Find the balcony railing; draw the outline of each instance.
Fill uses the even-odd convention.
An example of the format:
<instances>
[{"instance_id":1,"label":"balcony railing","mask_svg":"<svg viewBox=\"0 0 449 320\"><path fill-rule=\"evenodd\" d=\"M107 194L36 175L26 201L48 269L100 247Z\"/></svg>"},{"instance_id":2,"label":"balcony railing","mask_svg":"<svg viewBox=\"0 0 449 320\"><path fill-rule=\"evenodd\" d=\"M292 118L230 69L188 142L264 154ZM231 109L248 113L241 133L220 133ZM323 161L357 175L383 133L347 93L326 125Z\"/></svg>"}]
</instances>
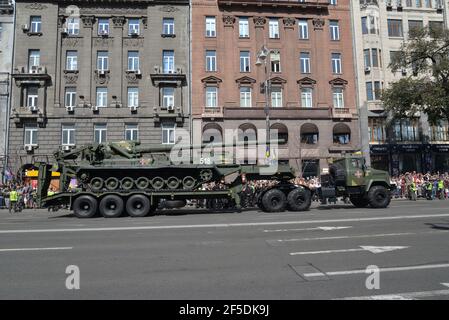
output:
<instances>
[{"instance_id":1,"label":"balcony railing","mask_svg":"<svg viewBox=\"0 0 449 320\"><path fill-rule=\"evenodd\" d=\"M256 6L260 7L260 6L293 7L318 7L316 8L326 7L329 5L329 1L325 0L306 0L302 1L296 0L218 0L218 5L227 5L227 6L231 5Z\"/></svg>"},{"instance_id":2,"label":"balcony railing","mask_svg":"<svg viewBox=\"0 0 449 320\"><path fill-rule=\"evenodd\" d=\"M202 117L205 118L223 118L224 114L223 113L223 106L211 107L204 106L202 112Z\"/></svg>"},{"instance_id":3,"label":"balcony railing","mask_svg":"<svg viewBox=\"0 0 449 320\"><path fill-rule=\"evenodd\" d=\"M290 119L296 119L300 118L307 119L326 119L330 118L330 111L328 107L314 107L310 108L292 107L282 107L278 108L269 108L269 115L271 118ZM228 106L224 108L224 118L236 118L240 119L244 118L253 119L264 119L266 116L265 112L265 108L259 107L249 107L249 108L234 106Z\"/></svg>"},{"instance_id":4,"label":"balcony railing","mask_svg":"<svg viewBox=\"0 0 449 320\"><path fill-rule=\"evenodd\" d=\"M332 108L332 114L333 118L352 118L352 113L350 110L350 108Z\"/></svg>"}]
</instances>

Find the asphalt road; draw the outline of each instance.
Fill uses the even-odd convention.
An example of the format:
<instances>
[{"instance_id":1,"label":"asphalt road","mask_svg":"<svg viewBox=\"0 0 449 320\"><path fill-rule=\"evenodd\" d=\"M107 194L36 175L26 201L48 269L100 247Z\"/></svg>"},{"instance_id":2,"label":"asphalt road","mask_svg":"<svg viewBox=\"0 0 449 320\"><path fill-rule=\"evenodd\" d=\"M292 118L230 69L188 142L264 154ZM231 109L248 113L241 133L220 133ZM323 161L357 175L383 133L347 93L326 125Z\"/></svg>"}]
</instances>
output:
<instances>
[{"instance_id":1,"label":"asphalt road","mask_svg":"<svg viewBox=\"0 0 449 320\"><path fill-rule=\"evenodd\" d=\"M156 217L79 220L66 211L51 213L40 210L30 210L17 214L10 214L5 210L0 210L0 299L220 299L340 299L344 298L377 299L449 299L449 201L422 201L393 201L389 209L359 209L344 205L316 207L305 213L282 213L276 214L251 211L240 213L210 213L202 211L173 210L171 215L164 211ZM70 265L78 266L80 288L72 291L66 288L66 278L77 273L66 274L66 268ZM368 266L376 266L381 273L366 273ZM367 289L367 281L375 289Z\"/></svg>"}]
</instances>

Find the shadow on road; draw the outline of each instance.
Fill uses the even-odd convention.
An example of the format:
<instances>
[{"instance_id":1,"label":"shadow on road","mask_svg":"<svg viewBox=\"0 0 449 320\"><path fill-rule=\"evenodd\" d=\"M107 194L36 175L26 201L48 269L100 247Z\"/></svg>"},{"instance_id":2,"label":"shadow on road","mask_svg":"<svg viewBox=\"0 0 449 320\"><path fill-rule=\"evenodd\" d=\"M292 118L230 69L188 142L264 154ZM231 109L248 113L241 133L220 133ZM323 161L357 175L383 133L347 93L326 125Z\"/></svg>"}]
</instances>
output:
<instances>
[{"instance_id":1,"label":"shadow on road","mask_svg":"<svg viewBox=\"0 0 449 320\"><path fill-rule=\"evenodd\" d=\"M427 225L431 227L432 229L443 230L449 230L449 223L434 224L432 223L427 223L424 225Z\"/></svg>"}]
</instances>

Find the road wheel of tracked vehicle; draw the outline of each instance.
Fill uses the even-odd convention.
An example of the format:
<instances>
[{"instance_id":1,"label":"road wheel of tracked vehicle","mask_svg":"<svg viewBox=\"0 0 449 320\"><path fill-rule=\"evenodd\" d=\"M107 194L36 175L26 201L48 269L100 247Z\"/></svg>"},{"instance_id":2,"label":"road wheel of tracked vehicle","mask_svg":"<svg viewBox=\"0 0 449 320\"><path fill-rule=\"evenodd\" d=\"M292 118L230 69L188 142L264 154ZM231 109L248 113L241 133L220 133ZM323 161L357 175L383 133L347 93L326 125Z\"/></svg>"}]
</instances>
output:
<instances>
[{"instance_id":1,"label":"road wheel of tracked vehicle","mask_svg":"<svg viewBox=\"0 0 449 320\"><path fill-rule=\"evenodd\" d=\"M181 181L176 177L172 176L167 179L167 187L172 190L173 190L177 189L180 185Z\"/></svg>"},{"instance_id":2,"label":"road wheel of tracked vehicle","mask_svg":"<svg viewBox=\"0 0 449 320\"><path fill-rule=\"evenodd\" d=\"M128 214L132 217L144 217L148 215L150 213L154 212L154 208L152 208L149 198L144 195L138 194L131 196L127 201L126 206L126 210Z\"/></svg>"},{"instance_id":3,"label":"road wheel of tracked vehicle","mask_svg":"<svg viewBox=\"0 0 449 320\"><path fill-rule=\"evenodd\" d=\"M363 197L355 196L351 196L350 199L351 202L355 207L360 208L364 208L368 206L369 204L369 200Z\"/></svg>"},{"instance_id":4,"label":"road wheel of tracked vehicle","mask_svg":"<svg viewBox=\"0 0 449 320\"><path fill-rule=\"evenodd\" d=\"M151 185L153 189L158 190L162 189L165 183L164 179L163 179L160 177L154 177L151 181Z\"/></svg>"},{"instance_id":5,"label":"road wheel of tracked vehicle","mask_svg":"<svg viewBox=\"0 0 449 320\"><path fill-rule=\"evenodd\" d=\"M185 189L191 189L195 186L196 182L196 179L191 176L186 176L183 180L182 182L184 190Z\"/></svg>"},{"instance_id":6,"label":"road wheel of tracked vehicle","mask_svg":"<svg viewBox=\"0 0 449 320\"><path fill-rule=\"evenodd\" d=\"M87 195L83 195L77 198L76 198L74 202L73 203L73 210L76 217L81 218L89 218L93 217L96 213L98 204L96 199L94 197Z\"/></svg>"},{"instance_id":7,"label":"road wheel of tracked vehicle","mask_svg":"<svg viewBox=\"0 0 449 320\"><path fill-rule=\"evenodd\" d=\"M95 192L101 191L101 188L102 190L104 184L104 180L102 178L98 177L95 177L91 179L90 184L91 190Z\"/></svg>"},{"instance_id":8,"label":"road wheel of tracked vehicle","mask_svg":"<svg viewBox=\"0 0 449 320\"><path fill-rule=\"evenodd\" d=\"M105 181L105 185L108 190L115 190L119 187L120 183L118 179L114 177L110 177Z\"/></svg>"},{"instance_id":9,"label":"road wheel of tracked vehicle","mask_svg":"<svg viewBox=\"0 0 449 320\"><path fill-rule=\"evenodd\" d=\"M209 169L205 169L200 172L200 178L201 178L203 182L207 182L207 181L211 180L213 175L212 170Z\"/></svg>"},{"instance_id":10,"label":"road wheel of tracked vehicle","mask_svg":"<svg viewBox=\"0 0 449 320\"><path fill-rule=\"evenodd\" d=\"M138 189L143 190L148 189L150 185L150 183L149 179L144 177L141 177L136 180L136 185Z\"/></svg>"},{"instance_id":11,"label":"road wheel of tracked vehicle","mask_svg":"<svg viewBox=\"0 0 449 320\"><path fill-rule=\"evenodd\" d=\"M262 200L262 204L265 209L265 211L270 212L279 212L284 211L287 204L286 197L284 193L281 190L277 189L271 189L266 192L263 196Z\"/></svg>"},{"instance_id":12,"label":"road wheel of tracked vehicle","mask_svg":"<svg viewBox=\"0 0 449 320\"><path fill-rule=\"evenodd\" d=\"M106 218L115 218L120 216L123 212L124 207L124 203L122 198L116 195L106 195L100 202L99 206L99 210L101 215Z\"/></svg>"},{"instance_id":13,"label":"road wheel of tracked vehicle","mask_svg":"<svg viewBox=\"0 0 449 320\"><path fill-rule=\"evenodd\" d=\"M376 208L386 208L389 204L391 200L390 193L388 189L383 186L375 186L371 187L368 193L368 200L371 207Z\"/></svg>"},{"instance_id":14,"label":"road wheel of tracked vehicle","mask_svg":"<svg viewBox=\"0 0 449 320\"><path fill-rule=\"evenodd\" d=\"M311 204L311 194L310 190L303 188L297 188L288 193L287 200L289 210L294 211L305 211L309 209Z\"/></svg>"},{"instance_id":15,"label":"road wheel of tracked vehicle","mask_svg":"<svg viewBox=\"0 0 449 320\"><path fill-rule=\"evenodd\" d=\"M121 189L127 191L131 190L133 188L134 184L134 180L130 177L126 177L122 179L120 185L121 183Z\"/></svg>"}]
</instances>

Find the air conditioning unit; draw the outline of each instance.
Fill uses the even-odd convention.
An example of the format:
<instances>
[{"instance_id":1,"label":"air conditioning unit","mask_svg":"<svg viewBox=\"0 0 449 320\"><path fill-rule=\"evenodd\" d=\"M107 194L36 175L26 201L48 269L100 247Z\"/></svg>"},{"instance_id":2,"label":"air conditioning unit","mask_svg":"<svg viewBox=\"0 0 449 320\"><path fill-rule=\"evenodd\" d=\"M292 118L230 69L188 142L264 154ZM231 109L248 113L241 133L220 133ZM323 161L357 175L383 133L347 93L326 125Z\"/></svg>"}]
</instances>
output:
<instances>
[{"instance_id":1,"label":"air conditioning unit","mask_svg":"<svg viewBox=\"0 0 449 320\"><path fill-rule=\"evenodd\" d=\"M29 72L34 74L39 72L39 66L35 65L33 66L31 66L30 70L31 71Z\"/></svg>"},{"instance_id":2,"label":"air conditioning unit","mask_svg":"<svg viewBox=\"0 0 449 320\"><path fill-rule=\"evenodd\" d=\"M401 71L402 75L406 75L407 74L407 70L404 68L402 68Z\"/></svg>"},{"instance_id":3,"label":"air conditioning unit","mask_svg":"<svg viewBox=\"0 0 449 320\"><path fill-rule=\"evenodd\" d=\"M30 106L29 108L31 112L37 112L38 111L38 107L36 106Z\"/></svg>"},{"instance_id":4,"label":"air conditioning unit","mask_svg":"<svg viewBox=\"0 0 449 320\"><path fill-rule=\"evenodd\" d=\"M167 110L171 111L174 110L174 106L172 105L168 105L167 108Z\"/></svg>"},{"instance_id":5,"label":"air conditioning unit","mask_svg":"<svg viewBox=\"0 0 449 320\"><path fill-rule=\"evenodd\" d=\"M99 109L99 107L95 105L96 106L93 106L91 107L92 111L98 111Z\"/></svg>"},{"instance_id":6,"label":"air conditioning unit","mask_svg":"<svg viewBox=\"0 0 449 320\"><path fill-rule=\"evenodd\" d=\"M177 68L177 74L182 74L182 68Z\"/></svg>"},{"instance_id":7,"label":"air conditioning unit","mask_svg":"<svg viewBox=\"0 0 449 320\"><path fill-rule=\"evenodd\" d=\"M106 74L106 70L98 70L98 74L101 75L105 75Z\"/></svg>"},{"instance_id":8,"label":"air conditioning unit","mask_svg":"<svg viewBox=\"0 0 449 320\"><path fill-rule=\"evenodd\" d=\"M27 31L29 31L29 28L28 24L24 24L23 26L22 24L22 30L26 32Z\"/></svg>"},{"instance_id":9,"label":"air conditioning unit","mask_svg":"<svg viewBox=\"0 0 449 320\"><path fill-rule=\"evenodd\" d=\"M68 34L68 28L63 28L62 31L63 34Z\"/></svg>"},{"instance_id":10,"label":"air conditioning unit","mask_svg":"<svg viewBox=\"0 0 449 320\"><path fill-rule=\"evenodd\" d=\"M73 112L74 110L74 106L66 106L66 110L69 112Z\"/></svg>"},{"instance_id":11,"label":"air conditioning unit","mask_svg":"<svg viewBox=\"0 0 449 320\"><path fill-rule=\"evenodd\" d=\"M99 34L103 36L106 36L110 33L106 30L101 30Z\"/></svg>"},{"instance_id":12,"label":"air conditioning unit","mask_svg":"<svg viewBox=\"0 0 449 320\"><path fill-rule=\"evenodd\" d=\"M136 106L130 106L131 113L132 112L136 112L138 107Z\"/></svg>"},{"instance_id":13,"label":"air conditioning unit","mask_svg":"<svg viewBox=\"0 0 449 320\"><path fill-rule=\"evenodd\" d=\"M141 70L139 69L138 69L134 72L138 75L142 74L141 73Z\"/></svg>"},{"instance_id":14,"label":"air conditioning unit","mask_svg":"<svg viewBox=\"0 0 449 320\"><path fill-rule=\"evenodd\" d=\"M371 70L371 68L369 67L365 67L365 72L370 72Z\"/></svg>"},{"instance_id":15,"label":"air conditioning unit","mask_svg":"<svg viewBox=\"0 0 449 320\"><path fill-rule=\"evenodd\" d=\"M33 150L33 146L31 145L25 145L24 149L28 152L31 152Z\"/></svg>"},{"instance_id":16,"label":"air conditioning unit","mask_svg":"<svg viewBox=\"0 0 449 320\"><path fill-rule=\"evenodd\" d=\"M130 31L130 35L134 36L139 34L140 33L136 30L134 29Z\"/></svg>"},{"instance_id":17,"label":"air conditioning unit","mask_svg":"<svg viewBox=\"0 0 449 320\"><path fill-rule=\"evenodd\" d=\"M70 151L71 150L71 146L69 145L63 145L62 148L63 151Z\"/></svg>"}]
</instances>

